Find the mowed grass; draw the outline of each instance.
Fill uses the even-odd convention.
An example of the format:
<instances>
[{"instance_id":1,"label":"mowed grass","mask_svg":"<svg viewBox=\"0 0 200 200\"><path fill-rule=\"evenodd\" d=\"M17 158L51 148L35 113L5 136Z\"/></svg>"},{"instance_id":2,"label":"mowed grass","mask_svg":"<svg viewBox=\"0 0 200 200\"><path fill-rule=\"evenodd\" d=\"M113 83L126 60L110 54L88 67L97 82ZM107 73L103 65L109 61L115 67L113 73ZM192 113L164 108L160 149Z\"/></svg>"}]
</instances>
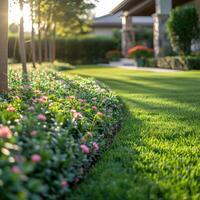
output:
<instances>
[{"instance_id":1,"label":"mowed grass","mask_svg":"<svg viewBox=\"0 0 200 200\"><path fill-rule=\"evenodd\" d=\"M83 76L91 76L103 82L115 91L127 105L129 110L122 129L115 139L113 143L101 159L91 170L82 182L68 199L75 200L124 200L169 199L179 200L200 199L200 72L186 72L158 73L138 71L123 69L100 67L84 66L66 73L82 75Z\"/></svg>"}]
</instances>

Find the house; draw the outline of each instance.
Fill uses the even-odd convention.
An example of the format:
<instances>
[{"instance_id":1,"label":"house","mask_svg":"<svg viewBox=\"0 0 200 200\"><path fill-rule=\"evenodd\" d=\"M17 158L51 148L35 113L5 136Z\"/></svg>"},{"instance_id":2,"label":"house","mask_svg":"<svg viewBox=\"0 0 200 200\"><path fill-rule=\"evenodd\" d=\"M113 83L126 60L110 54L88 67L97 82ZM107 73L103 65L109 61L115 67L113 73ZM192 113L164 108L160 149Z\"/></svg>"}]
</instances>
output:
<instances>
[{"instance_id":1,"label":"house","mask_svg":"<svg viewBox=\"0 0 200 200\"><path fill-rule=\"evenodd\" d=\"M164 56L168 52L170 48L170 44L168 40L166 28L166 23L168 19L170 11L177 6L179 6L183 5L187 3L192 3L196 5L199 10L200 10L200 0L123 0L122 2L113 9L111 13L115 15L116 14L120 12L122 12L122 20L123 22L122 27L123 25L122 32L123 53L126 57L128 49L132 46L131 40L133 39L130 36L133 28L132 23L132 17L137 16L152 16L153 18L154 40L154 44L155 56L158 57Z\"/></svg>"},{"instance_id":2,"label":"house","mask_svg":"<svg viewBox=\"0 0 200 200\"><path fill-rule=\"evenodd\" d=\"M116 29L121 31L122 27L122 14L123 13L119 12L115 14L114 15L110 14L100 17L95 18L93 23L92 26L92 30L90 34L96 35L99 36L112 36L114 30L116 30ZM143 17L139 16L138 18L137 16L130 19L133 21L131 22L135 27L136 29L141 26L152 27L153 25L153 20L151 16Z\"/></svg>"}]
</instances>

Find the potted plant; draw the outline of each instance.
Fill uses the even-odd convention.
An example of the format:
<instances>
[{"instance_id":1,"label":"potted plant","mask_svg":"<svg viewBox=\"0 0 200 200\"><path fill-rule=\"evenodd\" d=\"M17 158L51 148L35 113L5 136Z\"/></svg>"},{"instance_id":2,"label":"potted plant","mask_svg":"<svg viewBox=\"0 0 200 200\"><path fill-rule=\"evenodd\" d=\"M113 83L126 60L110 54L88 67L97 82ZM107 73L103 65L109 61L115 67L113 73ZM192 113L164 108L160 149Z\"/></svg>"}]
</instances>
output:
<instances>
[{"instance_id":1,"label":"potted plant","mask_svg":"<svg viewBox=\"0 0 200 200\"><path fill-rule=\"evenodd\" d=\"M138 45L128 50L128 57L134 59L135 59L135 60L137 64L137 66L143 66L141 67L145 66L146 62L146 59L149 58L153 57L154 53L154 50L145 46Z\"/></svg>"}]
</instances>

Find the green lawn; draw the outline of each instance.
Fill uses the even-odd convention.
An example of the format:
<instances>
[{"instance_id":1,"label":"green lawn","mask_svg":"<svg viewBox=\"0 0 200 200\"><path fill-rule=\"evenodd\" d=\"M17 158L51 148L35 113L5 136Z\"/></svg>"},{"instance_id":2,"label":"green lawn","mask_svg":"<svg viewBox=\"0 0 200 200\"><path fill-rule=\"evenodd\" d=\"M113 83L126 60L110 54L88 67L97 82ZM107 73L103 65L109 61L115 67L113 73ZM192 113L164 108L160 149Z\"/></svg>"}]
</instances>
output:
<instances>
[{"instance_id":1,"label":"green lawn","mask_svg":"<svg viewBox=\"0 0 200 200\"><path fill-rule=\"evenodd\" d=\"M106 151L103 157L90 172L85 179L73 193L70 199L75 200L120 200L167 199L181 200L192 199L200 199L200 72L187 72L159 73L136 71L125 69L85 66L65 73L76 74L84 76L91 76L105 83L119 95L129 108L129 113L122 129L107 152Z\"/></svg>"}]
</instances>

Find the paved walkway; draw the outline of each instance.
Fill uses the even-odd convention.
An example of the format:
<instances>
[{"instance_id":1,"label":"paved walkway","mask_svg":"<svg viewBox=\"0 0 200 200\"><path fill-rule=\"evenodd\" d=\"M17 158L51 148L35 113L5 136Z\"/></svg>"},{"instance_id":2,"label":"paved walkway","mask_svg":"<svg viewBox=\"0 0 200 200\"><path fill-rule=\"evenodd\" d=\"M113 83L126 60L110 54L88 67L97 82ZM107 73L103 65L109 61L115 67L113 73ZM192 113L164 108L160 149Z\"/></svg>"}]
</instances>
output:
<instances>
[{"instance_id":1,"label":"paved walkway","mask_svg":"<svg viewBox=\"0 0 200 200\"><path fill-rule=\"evenodd\" d=\"M127 66L123 65L119 65L107 64L97 64L100 66L106 66L116 68L121 68L133 70L145 71L156 72L174 72L172 73L177 72L181 72L178 70L166 69L158 68L154 67L156 68L144 67L140 67L128 65Z\"/></svg>"},{"instance_id":2,"label":"paved walkway","mask_svg":"<svg viewBox=\"0 0 200 200\"><path fill-rule=\"evenodd\" d=\"M144 71L159 72L178 72L178 70L166 69L157 68L155 67L156 68L144 67L137 67L135 61L132 59L124 58L119 61L113 62L108 63L110 64L106 64L106 66L121 68L128 69L137 70ZM102 64L101 65L102 67Z\"/></svg>"},{"instance_id":3,"label":"paved walkway","mask_svg":"<svg viewBox=\"0 0 200 200\"><path fill-rule=\"evenodd\" d=\"M112 66L108 65L111 67L114 67L127 69L134 70L146 71L157 72L180 72L177 70L168 69L156 68L143 67L129 66Z\"/></svg>"}]
</instances>

